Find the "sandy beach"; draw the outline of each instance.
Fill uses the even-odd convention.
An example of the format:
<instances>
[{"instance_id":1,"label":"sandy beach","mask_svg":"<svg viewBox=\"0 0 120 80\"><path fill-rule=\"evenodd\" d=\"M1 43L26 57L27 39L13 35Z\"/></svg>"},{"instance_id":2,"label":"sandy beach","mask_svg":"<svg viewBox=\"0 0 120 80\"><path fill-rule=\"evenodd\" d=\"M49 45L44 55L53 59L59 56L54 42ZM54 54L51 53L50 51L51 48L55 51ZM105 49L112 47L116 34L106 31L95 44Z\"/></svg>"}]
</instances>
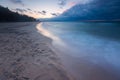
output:
<instances>
[{"instance_id":1,"label":"sandy beach","mask_svg":"<svg viewBox=\"0 0 120 80\"><path fill-rule=\"evenodd\" d=\"M39 33L38 34L37 30L35 26L39 23L38 22L34 22L28 23L30 22L26 22L22 23L0 23L0 80L74 80L72 76L65 70L63 65L61 64L60 60L56 54L50 49L48 45L51 41L51 40L43 36Z\"/></svg>"}]
</instances>

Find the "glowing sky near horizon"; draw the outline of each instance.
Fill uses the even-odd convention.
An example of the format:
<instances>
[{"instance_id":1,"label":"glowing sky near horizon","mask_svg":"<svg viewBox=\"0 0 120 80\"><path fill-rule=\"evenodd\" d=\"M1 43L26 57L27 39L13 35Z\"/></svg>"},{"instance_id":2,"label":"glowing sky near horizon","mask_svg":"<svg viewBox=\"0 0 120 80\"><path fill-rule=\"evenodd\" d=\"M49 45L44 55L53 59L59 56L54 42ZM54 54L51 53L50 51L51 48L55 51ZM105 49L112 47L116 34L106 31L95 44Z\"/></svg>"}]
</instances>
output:
<instances>
[{"instance_id":1,"label":"glowing sky near horizon","mask_svg":"<svg viewBox=\"0 0 120 80\"><path fill-rule=\"evenodd\" d=\"M32 17L37 18L48 18L57 16L62 13L76 4L80 3L84 3L83 4L88 2L91 0L1 0L0 2L0 6L1 5L5 7L8 7L10 10L21 13L21 14L25 14Z\"/></svg>"}]
</instances>

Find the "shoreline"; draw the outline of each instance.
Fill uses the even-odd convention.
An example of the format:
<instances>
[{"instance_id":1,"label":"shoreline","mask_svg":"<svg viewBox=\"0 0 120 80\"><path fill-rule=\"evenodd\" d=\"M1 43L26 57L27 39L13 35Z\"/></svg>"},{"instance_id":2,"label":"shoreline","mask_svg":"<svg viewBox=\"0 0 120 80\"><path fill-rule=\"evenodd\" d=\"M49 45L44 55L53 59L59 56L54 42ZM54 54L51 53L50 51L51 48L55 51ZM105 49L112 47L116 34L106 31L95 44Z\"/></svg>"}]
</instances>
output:
<instances>
[{"instance_id":1,"label":"shoreline","mask_svg":"<svg viewBox=\"0 0 120 80\"><path fill-rule=\"evenodd\" d=\"M51 45L50 46L50 47L53 51L54 52L57 54L65 68L65 70L66 70L73 75L76 79L77 80L111 80L115 79L113 80L118 80L120 79L119 74L119 70L117 75L117 73L111 65L105 62L104 62L102 66L100 66L100 63L96 64L95 63L91 63L89 60L89 56L87 59L87 57L83 57L79 58L80 57L75 57L69 54L70 53L69 50L64 50L64 48L63 47L59 47L58 43L57 45L54 45L54 42L58 40L59 40L59 38L50 33L49 32L48 30L49 35L44 35L44 32L47 32L47 30L45 30L41 28L42 29L38 29L42 32L43 30L43 35L49 37L47 38L51 38L53 40Z\"/></svg>"},{"instance_id":2,"label":"shoreline","mask_svg":"<svg viewBox=\"0 0 120 80\"><path fill-rule=\"evenodd\" d=\"M50 44L51 40L48 38L37 32L36 25L39 22L25 22L21 23L17 22L19 23L4 23L0 24L0 45L0 79L5 80L43 80L74 80L72 76L65 70L58 57L56 53L53 52L50 48L48 44Z\"/></svg>"},{"instance_id":3,"label":"shoreline","mask_svg":"<svg viewBox=\"0 0 120 80\"><path fill-rule=\"evenodd\" d=\"M109 68L103 68L95 64L91 64L90 62L83 58L77 58L70 55L60 50L59 51L59 46L54 45L54 40L61 40L57 37L56 37L48 32L46 30L42 29L41 23L37 22L25 22L21 23L22 22L18 23L6 23L0 24L0 49L0 79L5 80L16 80L14 79L23 80L114 80L119 80L117 75L112 72L114 72L108 63ZM40 27L41 30L39 31L38 27Z\"/></svg>"}]
</instances>

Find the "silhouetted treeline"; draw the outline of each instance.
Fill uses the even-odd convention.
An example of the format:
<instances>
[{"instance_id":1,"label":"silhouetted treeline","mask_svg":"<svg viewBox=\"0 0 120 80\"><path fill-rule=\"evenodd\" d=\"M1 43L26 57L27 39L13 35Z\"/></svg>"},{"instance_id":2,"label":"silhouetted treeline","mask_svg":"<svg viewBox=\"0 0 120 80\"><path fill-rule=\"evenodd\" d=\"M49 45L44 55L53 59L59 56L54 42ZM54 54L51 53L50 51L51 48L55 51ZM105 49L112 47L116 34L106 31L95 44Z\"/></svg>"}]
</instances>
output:
<instances>
[{"instance_id":1,"label":"silhouetted treeline","mask_svg":"<svg viewBox=\"0 0 120 80\"><path fill-rule=\"evenodd\" d=\"M0 22L22 22L29 21L33 21L37 20L31 17L25 16L27 15L21 15L16 12L13 12L8 9L9 8L5 8L1 6L0 7Z\"/></svg>"}]
</instances>

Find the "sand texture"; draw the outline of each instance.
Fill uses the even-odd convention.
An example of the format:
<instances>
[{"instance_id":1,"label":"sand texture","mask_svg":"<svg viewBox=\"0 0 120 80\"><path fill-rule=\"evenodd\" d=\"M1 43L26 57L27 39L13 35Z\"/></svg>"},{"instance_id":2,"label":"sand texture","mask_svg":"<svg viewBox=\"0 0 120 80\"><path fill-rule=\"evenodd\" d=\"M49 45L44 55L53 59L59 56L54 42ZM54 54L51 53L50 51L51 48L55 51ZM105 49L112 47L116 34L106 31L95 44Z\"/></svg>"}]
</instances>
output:
<instances>
[{"instance_id":1,"label":"sand texture","mask_svg":"<svg viewBox=\"0 0 120 80\"><path fill-rule=\"evenodd\" d=\"M32 23L26 22L23 23L0 23L0 80L73 80L73 78L66 72L61 63L59 59L55 53L48 47L48 44L52 41L38 33L36 28L35 26L39 23L35 22L30 22Z\"/></svg>"}]
</instances>

